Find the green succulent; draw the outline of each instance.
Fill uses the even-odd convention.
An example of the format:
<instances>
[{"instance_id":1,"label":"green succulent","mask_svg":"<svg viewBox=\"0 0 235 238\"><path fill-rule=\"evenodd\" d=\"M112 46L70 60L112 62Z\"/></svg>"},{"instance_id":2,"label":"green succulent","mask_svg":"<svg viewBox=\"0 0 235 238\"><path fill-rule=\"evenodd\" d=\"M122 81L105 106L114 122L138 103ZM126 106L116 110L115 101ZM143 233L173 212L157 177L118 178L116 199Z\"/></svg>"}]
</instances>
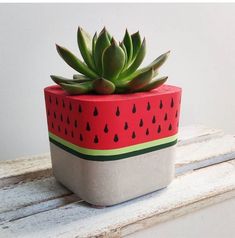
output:
<instances>
[{"instance_id":1,"label":"green succulent","mask_svg":"<svg viewBox=\"0 0 235 238\"><path fill-rule=\"evenodd\" d=\"M129 93L149 91L162 85L167 80L167 76L163 77L157 78L159 68L166 60L170 52L169 51L161 55L150 64L144 68L138 69L144 59L146 52L146 43L145 39L141 40L139 32L130 35L128 31L126 30L123 41L118 44L105 28L97 36L97 33L92 37L80 27L78 27L77 36L78 47L83 58L84 62L79 59L67 49L61 46L57 45L56 46L58 52L65 62L80 74L73 75L73 79L69 79L59 76L51 75L52 80L59 85L67 92L72 95L92 93L101 94Z\"/></svg>"}]
</instances>

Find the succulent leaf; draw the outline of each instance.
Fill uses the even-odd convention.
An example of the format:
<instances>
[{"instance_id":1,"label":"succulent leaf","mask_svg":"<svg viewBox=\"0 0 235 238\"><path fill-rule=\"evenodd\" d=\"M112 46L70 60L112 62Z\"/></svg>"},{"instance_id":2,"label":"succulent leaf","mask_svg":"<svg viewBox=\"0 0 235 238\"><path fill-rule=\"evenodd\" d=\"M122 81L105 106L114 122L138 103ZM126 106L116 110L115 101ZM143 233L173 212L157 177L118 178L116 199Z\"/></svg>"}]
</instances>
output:
<instances>
[{"instance_id":1,"label":"succulent leaf","mask_svg":"<svg viewBox=\"0 0 235 238\"><path fill-rule=\"evenodd\" d=\"M168 78L169 77L165 76L160 78L154 79L147 84L147 85L142 88L136 91L139 92L149 91L157 88L164 84L167 80Z\"/></svg>"},{"instance_id":2,"label":"succulent leaf","mask_svg":"<svg viewBox=\"0 0 235 238\"><path fill-rule=\"evenodd\" d=\"M78 78L74 79L68 79L60 76L52 75L50 76L53 81L57 84L60 85L62 83L72 84L76 83L80 83L90 81L92 80L87 78L85 80L85 76L82 80L81 77L79 80Z\"/></svg>"},{"instance_id":3,"label":"succulent leaf","mask_svg":"<svg viewBox=\"0 0 235 238\"><path fill-rule=\"evenodd\" d=\"M101 76L102 74L102 56L105 49L111 44L106 30L104 29L100 34L97 39L95 47L94 58L97 70Z\"/></svg>"},{"instance_id":4,"label":"succulent leaf","mask_svg":"<svg viewBox=\"0 0 235 238\"><path fill-rule=\"evenodd\" d=\"M74 69L80 73L78 74L74 74L72 79L65 78L60 76L51 75L52 80L70 94L73 95L91 93L89 92L100 94L127 93L149 91L162 85L167 79L167 77L163 77L158 79L154 78L158 75L158 70L166 60L170 52L161 55L150 64L148 66L138 69L144 59L146 52L146 42L144 38L142 42L139 32L130 35L128 31L126 30L122 43L117 44L113 37L108 32L105 27L102 30L98 36L96 32L92 38L79 26L77 33L77 40L79 49L84 60L84 62L78 58L66 48L56 45L57 51L64 61Z\"/></svg>"},{"instance_id":5,"label":"succulent leaf","mask_svg":"<svg viewBox=\"0 0 235 238\"><path fill-rule=\"evenodd\" d=\"M68 50L65 48L58 45L56 45L57 50L59 54L64 60L67 64L77 71L87 76L88 77L93 78L97 78L97 74L87 67L87 65L86 65L73 54Z\"/></svg>"},{"instance_id":6,"label":"succulent leaf","mask_svg":"<svg viewBox=\"0 0 235 238\"><path fill-rule=\"evenodd\" d=\"M125 35L123 41L124 44L126 48L128 57L128 65L131 63L132 59L133 52L133 48L131 36L130 36L128 31L126 29Z\"/></svg>"},{"instance_id":7,"label":"succulent leaf","mask_svg":"<svg viewBox=\"0 0 235 238\"><path fill-rule=\"evenodd\" d=\"M94 61L95 47L97 40L97 32L96 32L93 37L92 40L92 51L93 59Z\"/></svg>"},{"instance_id":8,"label":"succulent leaf","mask_svg":"<svg viewBox=\"0 0 235 238\"><path fill-rule=\"evenodd\" d=\"M79 74L74 74L73 77L73 81L80 80L88 81L89 80L93 80L83 75Z\"/></svg>"},{"instance_id":9,"label":"succulent leaf","mask_svg":"<svg viewBox=\"0 0 235 238\"><path fill-rule=\"evenodd\" d=\"M99 79L94 80L93 84L93 88L96 93L99 94L112 94L115 90L115 86L111 81L101 78Z\"/></svg>"},{"instance_id":10,"label":"succulent leaf","mask_svg":"<svg viewBox=\"0 0 235 238\"><path fill-rule=\"evenodd\" d=\"M125 69L127 66L127 62L128 64L127 59L128 61L127 51L125 46L123 42L122 42L119 44L122 49L123 49L125 56L125 64L123 69Z\"/></svg>"},{"instance_id":11,"label":"succulent leaf","mask_svg":"<svg viewBox=\"0 0 235 238\"><path fill-rule=\"evenodd\" d=\"M154 68L155 71L163 65L167 59L170 53L170 51L167 52L161 55L157 58L150 64L146 67L143 69L151 68L149 67Z\"/></svg>"},{"instance_id":12,"label":"succulent leaf","mask_svg":"<svg viewBox=\"0 0 235 238\"><path fill-rule=\"evenodd\" d=\"M132 42L133 46L133 51L132 60L134 60L141 46L141 38L139 32L139 31L131 35Z\"/></svg>"},{"instance_id":13,"label":"succulent leaf","mask_svg":"<svg viewBox=\"0 0 235 238\"><path fill-rule=\"evenodd\" d=\"M125 54L121 47L117 45L115 41L113 40L111 45L105 49L104 53L103 54L102 61L103 71L102 69L103 75L103 77L110 80L116 79L118 75L119 75L125 64Z\"/></svg>"},{"instance_id":14,"label":"succulent leaf","mask_svg":"<svg viewBox=\"0 0 235 238\"><path fill-rule=\"evenodd\" d=\"M121 73L120 77L121 79L126 77L129 76L136 71L141 64L145 56L146 52L146 43L145 39L144 39L138 52L135 59L129 67L130 68L128 68L122 73Z\"/></svg>"},{"instance_id":15,"label":"succulent leaf","mask_svg":"<svg viewBox=\"0 0 235 238\"><path fill-rule=\"evenodd\" d=\"M77 40L80 51L83 58L85 62L88 66L94 70L95 70L95 67L92 56L92 41L90 35L86 32L80 27L78 27L77 36Z\"/></svg>"},{"instance_id":16,"label":"succulent leaf","mask_svg":"<svg viewBox=\"0 0 235 238\"><path fill-rule=\"evenodd\" d=\"M154 72L153 68L150 68L150 69L140 74L131 80L127 85L127 88L128 86L130 92L135 92L135 91L140 89L142 88L150 82L153 76Z\"/></svg>"},{"instance_id":17,"label":"succulent leaf","mask_svg":"<svg viewBox=\"0 0 235 238\"><path fill-rule=\"evenodd\" d=\"M82 83L72 84L65 83L61 83L60 85L62 88L63 89L68 93L72 95L83 94L84 94L88 93L92 91L92 82L86 82Z\"/></svg>"}]
</instances>

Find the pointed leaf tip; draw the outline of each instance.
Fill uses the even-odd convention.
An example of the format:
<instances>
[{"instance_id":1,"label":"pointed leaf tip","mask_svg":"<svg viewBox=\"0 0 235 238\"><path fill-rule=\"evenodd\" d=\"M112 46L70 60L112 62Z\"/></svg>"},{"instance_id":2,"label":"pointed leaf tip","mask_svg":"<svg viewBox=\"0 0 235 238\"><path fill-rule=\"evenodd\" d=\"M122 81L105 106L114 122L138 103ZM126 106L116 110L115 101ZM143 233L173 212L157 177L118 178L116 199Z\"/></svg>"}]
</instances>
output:
<instances>
[{"instance_id":1,"label":"pointed leaf tip","mask_svg":"<svg viewBox=\"0 0 235 238\"><path fill-rule=\"evenodd\" d=\"M122 48L115 43L117 42L113 42L110 46L105 49L104 52L102 56L102 68L103 76L108 79L111 80L113 80L117 78L124 66L125 62L125 54Z\"/></svg>"},{"instance_id":2,"label":"pointed leaf tip","mask_svg":"<svg viewBox=\"0 0 235 238\"><path fill-rule=\"evenodd\" d=\"M58 53L65 62L71 67L77 71L91 78L97 78L97 74L89 68L88 68L86 64L85 64L80 60L72 53L67 49L58 45L57 46L57 51Z\"/></svg>"}]
</instances>

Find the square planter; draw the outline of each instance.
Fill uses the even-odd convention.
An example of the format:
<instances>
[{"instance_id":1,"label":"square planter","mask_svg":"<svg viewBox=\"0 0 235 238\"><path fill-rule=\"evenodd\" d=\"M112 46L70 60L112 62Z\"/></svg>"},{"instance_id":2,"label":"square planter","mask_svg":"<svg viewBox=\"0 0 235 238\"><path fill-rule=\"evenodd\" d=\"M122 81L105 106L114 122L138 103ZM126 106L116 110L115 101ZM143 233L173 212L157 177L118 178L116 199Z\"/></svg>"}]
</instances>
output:
<instances>
[{"instance_id":1,"label":"square planter","mask_svg":"<svg viewBox=\"0 0 235 238\"><path fill-rule=\"evenodd\" d=\"M45 88L45 97L50 144L53 172L57 180L63 184L87 202L99 206L109 206L149 193L167 186L172 180L174 176L174 151L177 138L180 108L181 89L174 86L164 85L159 88L148 92L118 95L89 95L69 96L57 86L52 86Z\"/></svg>"}]
</instances>

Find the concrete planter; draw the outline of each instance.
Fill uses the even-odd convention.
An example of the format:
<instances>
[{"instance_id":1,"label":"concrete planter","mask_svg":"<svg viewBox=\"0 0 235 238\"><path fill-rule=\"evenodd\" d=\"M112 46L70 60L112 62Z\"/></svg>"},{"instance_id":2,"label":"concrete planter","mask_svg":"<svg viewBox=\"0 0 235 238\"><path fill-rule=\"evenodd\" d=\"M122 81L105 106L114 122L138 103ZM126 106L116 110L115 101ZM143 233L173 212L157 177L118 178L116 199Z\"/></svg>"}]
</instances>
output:
<instances>
[{"instance_id":1,"label":"concrete planter","mask_svg":"<svg viewBox=\"0 0 235 238\"><path fill-rule=\"evenodd\" d=\"M100 96L96 95L69 96L57 86L52 86L45 89L45 95L53 172L57 180L90 204L100 206L109 206L149 193L167 186L172 180L174 176L174 151L177 140L178 124L179 120L181 89L173 86L166 85L150 92L121 95Z\"/></svg>"}]
</instances>

